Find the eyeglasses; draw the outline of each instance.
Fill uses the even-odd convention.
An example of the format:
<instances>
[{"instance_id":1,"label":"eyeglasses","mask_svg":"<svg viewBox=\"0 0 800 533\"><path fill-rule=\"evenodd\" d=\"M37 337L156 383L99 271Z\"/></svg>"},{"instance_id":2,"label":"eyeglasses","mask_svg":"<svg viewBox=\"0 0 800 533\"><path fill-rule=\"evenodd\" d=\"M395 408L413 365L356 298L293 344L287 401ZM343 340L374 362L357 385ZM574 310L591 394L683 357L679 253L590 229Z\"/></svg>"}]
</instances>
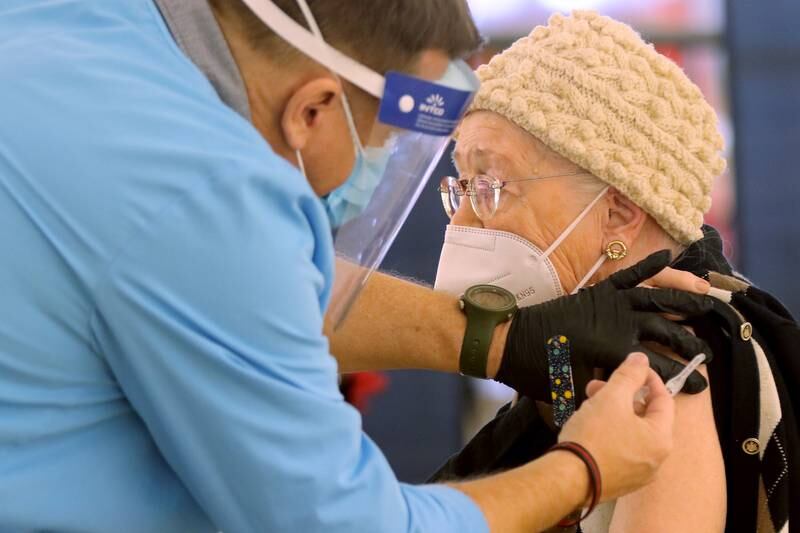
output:
<instances>
[{"instance_id":1,"label":"eyeglasses","mask_svg":"<svg viewBox=\"0 0 800 533\"><path fill-rule=\"evenodd\" d=\"M483 221L488 220L494 216L500 203L502 189L510 183L589 174L580 170L579 172L565 173L553 175L504 180L485 175L476 175L469 178L458 178L446 175L440 182L439 191L444 209L449 218L453 217L460 207L464 197L468 195L474 213Z\"/></svg>"}]
</instances>

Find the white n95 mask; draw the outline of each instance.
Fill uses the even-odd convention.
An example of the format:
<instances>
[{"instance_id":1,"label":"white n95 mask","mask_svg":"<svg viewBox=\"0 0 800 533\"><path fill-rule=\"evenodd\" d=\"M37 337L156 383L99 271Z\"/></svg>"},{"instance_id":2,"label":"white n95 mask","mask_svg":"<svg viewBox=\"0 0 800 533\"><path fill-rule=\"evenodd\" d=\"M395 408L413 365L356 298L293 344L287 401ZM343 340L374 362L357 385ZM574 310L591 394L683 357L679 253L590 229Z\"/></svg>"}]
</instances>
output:
<instances>
[{"instance_id":1,"label":"white n95 mask","mask_svg":"<svg viewBox=\"0 0 800 533\"><path fill-rule=\"evenodd\" d=\"M530 242L514 234L496 230L448 225L446 232L434 288L455 295L462 295L471 285L486 284L499 286L514 294L519 306L527 306L556 298L564 294L556 271L549 259L543 256L543 252Z\"/></svg>"},{"instance_id":2,"label":"white n95 mask","mask_svg":"<svg viewBox=\"0 0 800 533\"><path fill-rule=\"evenodd\" d=\"M514 294L520 307L535 305L563 296L564 292L554 265L549 256L571 233L609 189L605 188L545 251L518 235L503 231L461 226L448 225L439 264L434 288L459 296L472 286L480 284L488 284L501 287ZM602 265L607 257L604 253L577 286L573 293L583 287Z\"/></svg>"}]
</instances>

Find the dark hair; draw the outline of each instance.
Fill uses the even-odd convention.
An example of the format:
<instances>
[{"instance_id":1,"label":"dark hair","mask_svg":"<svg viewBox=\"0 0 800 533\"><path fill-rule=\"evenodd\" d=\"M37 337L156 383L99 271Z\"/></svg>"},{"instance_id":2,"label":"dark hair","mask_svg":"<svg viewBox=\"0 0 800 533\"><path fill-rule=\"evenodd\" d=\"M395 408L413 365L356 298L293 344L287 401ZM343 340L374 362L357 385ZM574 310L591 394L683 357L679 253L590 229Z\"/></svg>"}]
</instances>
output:
<instances>
[{"instance_id":1,"label":"dark hair","mask_svg":"<svg viewBox=\"0 0 800 533\"><path fill-rule=\"evenodd\" d=\"M409 70L418 54L427 49L440 49L453 58L461 58L477 49L482 41L465 0L306 0L327 42L380 73L390 70ZM217 15L234 21L244 32L251 46L261 48L270 53L275 61L295 60L299 52L275 34L240 0L209 0ZM275 4L300 24L307 26L296 0L272 0Z\"/></svg>"}]
</instances>

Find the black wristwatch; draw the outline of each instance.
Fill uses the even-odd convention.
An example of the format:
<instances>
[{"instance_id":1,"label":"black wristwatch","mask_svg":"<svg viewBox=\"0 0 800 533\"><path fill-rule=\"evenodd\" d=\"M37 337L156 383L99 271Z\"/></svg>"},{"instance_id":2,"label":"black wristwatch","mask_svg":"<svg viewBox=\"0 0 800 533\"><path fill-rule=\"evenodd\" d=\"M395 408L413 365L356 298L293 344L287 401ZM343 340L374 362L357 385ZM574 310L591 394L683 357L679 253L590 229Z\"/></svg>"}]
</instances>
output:
<instances>
[{"instance_id":1,"label":"black wristwatch","mask_svg":"<svg viewBox=\"0 0 800 533\"><path fill-rule=\"evenodd\" d=\"M460 306L467 318L467 325L460 355L459 369L461 374L485 379L490 345L495 327L499 324L510 320L518 309L514 295L505 289L491 285L477 285L467 289L460 299Z\"/></svg>"}]
</instances>

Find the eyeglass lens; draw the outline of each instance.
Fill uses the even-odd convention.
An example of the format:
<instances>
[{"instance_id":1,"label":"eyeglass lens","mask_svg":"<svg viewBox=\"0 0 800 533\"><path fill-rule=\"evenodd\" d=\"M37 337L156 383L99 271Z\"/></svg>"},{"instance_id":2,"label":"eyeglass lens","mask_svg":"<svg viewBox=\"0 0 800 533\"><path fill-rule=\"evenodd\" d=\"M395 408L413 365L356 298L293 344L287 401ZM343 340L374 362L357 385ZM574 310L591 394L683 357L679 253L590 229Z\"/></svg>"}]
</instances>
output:
<instances>
[{"instance_id":1,"label":"eyeglass lens","mask_svg":"<svg viewBox=\"0 0 800 533\"><path fill-rule=\"evenodd\" d=\"M496 213L500 192L499 181L494 178L483 176L475 176L470 179L466 188L462 184L456 177L444 177L440 184L440 190L443 206L448 216L452 218L460 207L466 196L469 196L471 205L476 215L482 220L488 220Z\"/></svg>"}]
</instances>

